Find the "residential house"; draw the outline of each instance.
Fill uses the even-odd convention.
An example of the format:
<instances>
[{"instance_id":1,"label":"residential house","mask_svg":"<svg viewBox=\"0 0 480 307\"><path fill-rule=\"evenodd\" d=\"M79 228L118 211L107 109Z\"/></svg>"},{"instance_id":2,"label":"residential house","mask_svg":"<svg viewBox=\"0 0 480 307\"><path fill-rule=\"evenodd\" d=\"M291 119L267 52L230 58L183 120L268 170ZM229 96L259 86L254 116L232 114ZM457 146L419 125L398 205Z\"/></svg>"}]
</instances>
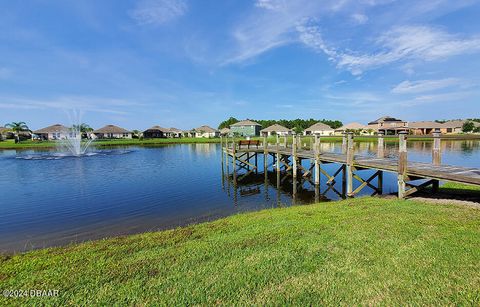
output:
<instances>
[{"instance_id":1,"label":"residential house","mask_svg":"<svg viewBox=\"0 0 480 307\"><path fill-rule=\"evenodd\" d=\"M123 128L113 125L108 125L106 126L101 128L93 131L93 135L94 134L96 138L103 139L118 139L122 138L127 139L131 139L133 134L129 131Z\"/></svg>"},{"instance_id":2,"label":"residential house","mask_svg":"<svg viewBox=\"0 0 480 307\"><path fill-rule=\"evenodd\" d=\"M372 135L374 134L374 130L365 125L361 124L357 122L352 122L336 129L335 128L335 133L336 135L340 135L347 132L353 132L357 134L364 135Z\"/></svg>"},{"instance_id":3,"label":"residential house","mask_svg":"<svg viewBox=\"0 0 480 307\"><path fill-rule=\"evenodd\" d=\"M179 138L182 137L183 131L179 129L172 127L170 128L169 128L167 133L167 137L175 138Z\"/></svg>"},{"instance_id":4,"label":"residential house","mask_svg":"<svg viewBox=\"0 0 480 307\"><path fill-rule=\"evenodd\" d=\"M194 129L194 131L193 133L195 138L209 138L218 137L220 136L220 132L217 130L209 126L205 125Z\"/></svg>"},{"instance_id":5,"label":"residential house","mask_svg":"<svg viewBox=\"0 0 480 307\"><path fill-rule=\"evenodd\" d=\"M220 135L225 136L227 136L231 134L231 129L227 128L224 128L220 129Z\"/></svg>"},{"instance_id":6,"label":"residential house","mask_svg":"<svg viewBox=\"0 0 480 307\"><path fill-rule=\"evenodd\" d=\"M409 122L408 125L411 134L418 135L429 135L433 133L434 132L447 133L447 128L444 124L436 122L430 121L419 121L417 122Z\"/></svg>"},{"instance_id":7,"label":"residential house","mask_svg":"<svg viewBox=\"0 0 480 307\"><path fill-rule=\"evenodd\" d=\"M283 126L278 124L274 124L264 129L260 130L261 135L264 136L270 136L275 135L284 136L292 134L292 130L287 128Z\"/></svg>"},{"instance_id":8,"label":"residential house","mask_svg":"<svg viewBox=\"0 0 480 307\"><path fill-rule=\"evenodd\" d=\"M60 140L67 139L70 135L71 137L71 130L65 126L60 124L56 124L51 126L50 126L37 130L33 131L33 134L44 140Z\"/></svg>"},{"instance_id":9,"label":"residential house","mask_svg":"<svg viewBox=\"0 0 480 307\"><path fill-rule=\"evenodd\" d=\"M465 122L467 122L467 120L452 120L444 123L443 126L445 130L445 133L461 133L463 132L462 129ZM480 127L480 123L476 122L473 122L475 126L476 127Z\"/></svg>"},{"instance_id":10,"label":"residential house","mask_svg":"<svg viewBox=\"0 0 480 307\"><path fill-rule=\"evenodd\" d=\"M1 141L7 138L7 136L9 129L4 127L0 127L0 141Z\"/></svg>"},{"instance_id":11,"label":"residential house","mask_svg":"<svg viewBox=\"0 0 480 307\"><path fill-rule=\"evenodd\" d=\"M319 122L315 124L304 130L304 135L312 135L329 136L334 134L335 130L329 126L323 123Z\"/></svg>"},{"instance_id":12,"label":"residential house","mask_svg":"<svg viewBox=\"0 0 480 307\"><path fill-rule=\"evenodd\" d=\"M260 124L253 121L247 119L247 120L240 121L230 126L231 133L235 135L244 136L248 137L257 136L260 134L261 126Z\"/></svg>"},{"instance_id":13,"label":"residential house","mask_svg":"<svg viewBox=\"0 0 480 307\"><path fill-rule=\"evenodd\" d=\"M408 132L408 123L405 121L389 116L384 116L376 120L368 123L367 129L371 129L377 132L382 132L386 135L397 135L400 131Z\"/></svg>"},{"instance_id":14,"label":"residential house","mask_svg":"<svg viewBox=\"0 0 480 307\"><path fill-rule=\"evenodd\" d=\"M154 126L144 131L143 132L143 137L146 138L163 138L167 137L167 135L168 129L166 128L161 127L157 125L158 126Z\"/></svg>"}]
</instances>

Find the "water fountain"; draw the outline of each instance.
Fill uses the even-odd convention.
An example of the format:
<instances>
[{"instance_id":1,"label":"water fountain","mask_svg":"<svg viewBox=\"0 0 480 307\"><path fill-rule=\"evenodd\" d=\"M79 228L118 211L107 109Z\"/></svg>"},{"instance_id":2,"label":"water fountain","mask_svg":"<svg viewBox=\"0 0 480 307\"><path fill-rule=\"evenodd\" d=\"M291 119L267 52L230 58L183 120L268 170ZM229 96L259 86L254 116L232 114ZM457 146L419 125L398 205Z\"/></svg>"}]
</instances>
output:
<instances>
[{"instance_id":1,"label":"water fountain","mask_svg":"<svg viewBox=\"0 0 480 307\"><path fill-rule=\"evenodd\" d=\"M60 141L60 146L66 148L71 155L78 156L85 155L89 147L93 140L93 139L89 137L82 143L82 135L83 133L81 127L83 126L80 124L76 124L69 128L66 132L66 137Z\"/></svg>"}]
</instances>

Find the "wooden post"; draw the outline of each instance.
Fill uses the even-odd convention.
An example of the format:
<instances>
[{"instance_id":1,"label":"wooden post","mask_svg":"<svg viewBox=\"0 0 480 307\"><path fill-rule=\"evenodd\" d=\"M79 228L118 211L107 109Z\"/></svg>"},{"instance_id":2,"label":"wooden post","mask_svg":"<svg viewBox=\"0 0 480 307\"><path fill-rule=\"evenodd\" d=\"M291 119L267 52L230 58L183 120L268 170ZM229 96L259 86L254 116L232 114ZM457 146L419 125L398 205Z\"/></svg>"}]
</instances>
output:
<instances>
[{"instance_id":1,"label":"wooden post","mask_svg":"<svg viewBox=\"0 0 480 307\"><path fill-rule=\"evenodd\" d=\"M405 179L407 171L407 139L406 132L400 132L399 135L399 147L398 170L398 198L400 199L404 199L405 197L405 187L406 189Z\"/></svg>"},{"instance_id":2,"label":"wooden post","mask_svg":"<svg viewBox=\"0 0 480 307\"><path fill-rule=\"evenodd\" d=\"M288 136L286 135L284 135L284 144L285 148L289 147L287 146Z\"/></svg>"},{"instance_id":3,"label":"wooden post","mask_svg":"<svg viewBox=\"0 0 480 307\"><path fill-rule=\"evenodd\" d=\"M384 134L383 132L379 132L378 135L377 152L377 157L380 158L384 158L385 154L384 151L385 147L384 142Z\"/></svg>"},{"instance_id":4,"label":"wooden post","mask_svg":"<svg viewBox=\"0 0 480 307\"><path fill-rule=\"evenodd\" d=\"M343 133L342 142L342 154L346 154L347 150L347 135L348 135L347 133Z\"/></svg>"},{"instance_id":5,"label":"wooden post","mask_svg":"<svg viewBox=\"0 0 480 307\"><path fill-rule=\"evenodd\" d=\"M349 132L348 134L347 132L347 146L346 161L347 183L347 196L352 197L353 195L353 174L354 154L354 150L353 133Z\"/></svg>"},{"instance_id":6,"label":"wooden post","mask_svg":"<svg viewBox=\"0 0 480 307\"><path fill-rule=\"evenodd\" d=\"M296 180L297 176L297 139L296 134L293 135L292 152L292 168L294 181Z\"/></svg>"},{"instance_id":7,"label":"wooden post","mask_svg":"<svg viewBox=\"0 0 480 307\"><path fill-rule=\"evenodd\" d=\"M264 150L263 154L264 162L264 172L267 173L268 163L268 155L267 140L267 136L264 136L263 141Z\"/></svg>"},{"instance_id":8,"label":"wooden post","mask_svg":"<svg viewBox=\"0 0 480 307\"><path fill-rule=\"evenodd\" d=\"M441 164L441 143L440 132L434 132L433 135L434 140L433 144L432 153L432 163L437 166Z\"/></svg>"},{"instance_id":9,"label":"wooden post","mask_svg":"<svg viewBox=\"0 0 480 307\"><path fill-rule=\"evenodd\" d=\"M277 176L280 172L280 139L277 134L277 149L275 155L275 166L277 170Z\"/></svg>"},{"instance_id":10,"label":"wooden post","mask_svg":"<svg viewBox=\"0 0 480 307\"><path fill-rule=\"evenodd\" d=\"M232 169L235 177L236 171L236 148L235 139L233 139L232 146Z\"/></svg>"},{"instance_id":11,"label":"wooden post","mask_svg":"<svg viewBox=\"0 0 480 307\"><path fill-rule=\"evenodd\" d=\"M378 194L381 195L383 194L383 171L379 171L378 176L378 180L377 184Z\"/></svg>"},{"instance_id":12,"label":"wooden post","mask_svg":"<svg viewBox=\"0 0 480 307\"><path fill-rule=\"evenodd\" d=\"M320 183L320 140L317 134L315 134L314 153L315 159L315 163L314 170L315 176L314 181L315 185L319 185Z\"/></svg>"}]
</instances>

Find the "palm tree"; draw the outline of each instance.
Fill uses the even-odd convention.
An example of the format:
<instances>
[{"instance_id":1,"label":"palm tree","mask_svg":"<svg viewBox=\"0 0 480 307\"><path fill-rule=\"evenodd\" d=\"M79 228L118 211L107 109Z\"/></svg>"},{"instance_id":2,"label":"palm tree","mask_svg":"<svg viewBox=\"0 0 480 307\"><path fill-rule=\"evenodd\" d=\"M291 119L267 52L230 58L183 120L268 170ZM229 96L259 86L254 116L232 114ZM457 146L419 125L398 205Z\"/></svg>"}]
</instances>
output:
<instances>
[{"instance_id":1,"label":"palm tree","mask_svg":"<svg viewBox=\"0 0 480 307\"><path fill-rule=\"evenodd\" d=\"M15 143L18 143L20 140L19 136L20 132L30 131L29 127L27 126L25 122L13 122L5 125L5 127L10 128L10 132L11 131L14 133L15 137Z\"/></svg>"}]
</instances>

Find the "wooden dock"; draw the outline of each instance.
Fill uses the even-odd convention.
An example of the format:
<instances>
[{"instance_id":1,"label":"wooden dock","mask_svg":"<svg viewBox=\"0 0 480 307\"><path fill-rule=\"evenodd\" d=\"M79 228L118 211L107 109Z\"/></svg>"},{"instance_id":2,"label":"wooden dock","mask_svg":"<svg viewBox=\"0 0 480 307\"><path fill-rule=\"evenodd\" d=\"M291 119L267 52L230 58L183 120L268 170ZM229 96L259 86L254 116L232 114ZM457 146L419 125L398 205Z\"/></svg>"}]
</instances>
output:
<instances>
[{"instance_id":1,"label":"wooden dock","mask_svg":"<svg viewBox=\"0 0 480 307\"><path fill-rule=\"evenodd\" d=\"M222 161L228 168L232 167L234 180L241 180L253 172L259 173L258 155L264 155L264 162L263 169L266 174L270 166L277 171L292 177L296 183L297 178L307 178L316 185L320 185L320 178L321 174L327 177L327 184L334 184L340 173L342 182L346 187L346 194L350 197L357 195L362 189L368 186L378 193L382 193L384 172L396 173L398 180L398 197L402 199L428 187L435 193L438 189L440 181L448 181L471 185L480 185L480 168L472 168L441 164L440 134L433 134L432 163L427 163L408 161L407 142L407 134L399 134L398 158L390 158L385 156L385 148L383 136L378 135L378 149L376 155L372 156L359 155L354 152L354 135L350 133L343 136L342 153L320 152L321 136L293 136L291 144L287 144L287 137L283 137L283 144L277 135L275 144L268 144L266 136L262 141L253 141L239 140L226 138L222 139ZM321 165L333 163L339 166L336 171L330 174ZM374 172L367 179L360 176L362 170L369 170ZM302 160L310 161L309 166L303 166ZM237 176L237 170L244 169L245 173ZM359 185L354 189L354 181L358 181ZM268 157L272 157L272 164L268 163ZM371 183L376 181L376 186Z\"/></svg>"}]
</instances>

